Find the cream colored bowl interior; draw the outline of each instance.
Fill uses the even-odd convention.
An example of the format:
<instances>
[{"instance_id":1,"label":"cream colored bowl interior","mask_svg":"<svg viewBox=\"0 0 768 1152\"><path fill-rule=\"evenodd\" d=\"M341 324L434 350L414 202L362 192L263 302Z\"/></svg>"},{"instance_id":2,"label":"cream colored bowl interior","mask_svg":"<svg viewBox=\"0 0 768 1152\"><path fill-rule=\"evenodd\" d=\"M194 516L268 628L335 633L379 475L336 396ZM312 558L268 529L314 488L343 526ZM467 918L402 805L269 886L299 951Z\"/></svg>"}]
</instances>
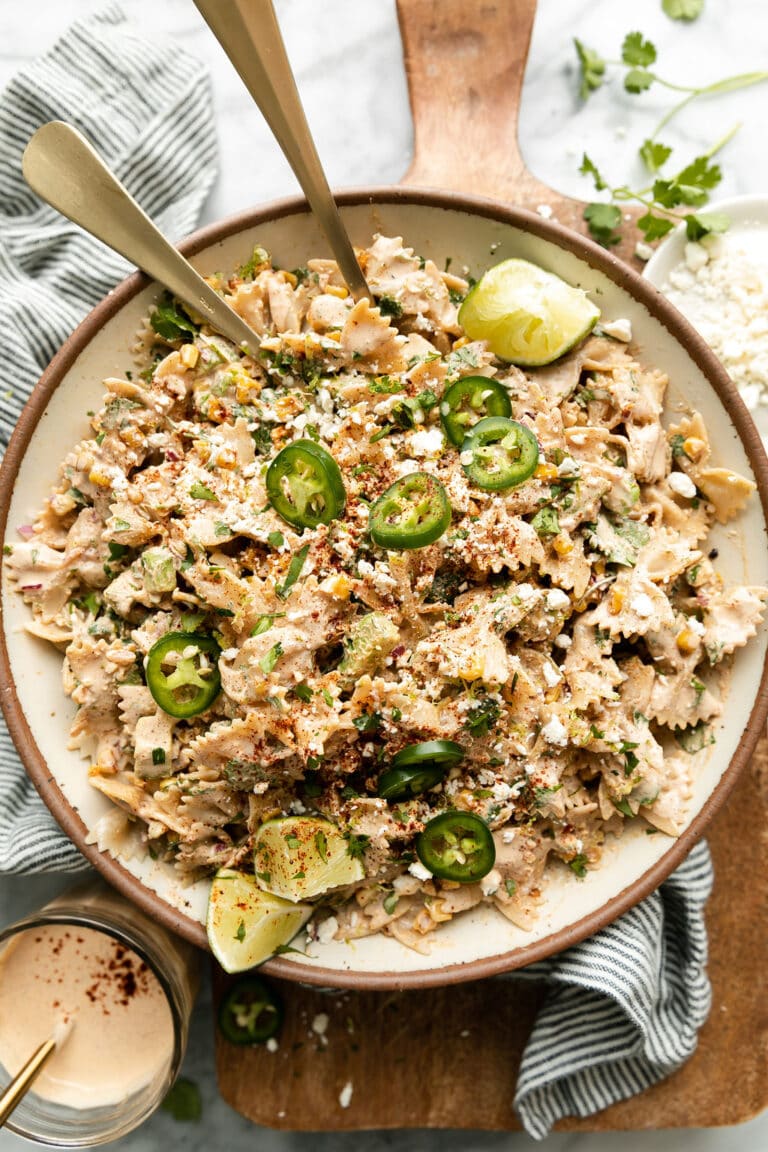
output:
<instances>
[{"instance_id":1,"label":"cream colored bowl interior","mask_svg":"<svg viewBox=\"0 0 768 1152\"><path fill-rule=\"evenodd\" d=\"M420 204L405 203L349 206L343 212L356 244L367 244L374 232L404 236L406 243L442 267L449 256L454 270L466 268L475 275L510 255L528 258L588 291L607 319L629 317L642 360L670 374L667 418L696 406L703 414L713 439L716 462L752 476L749 460L725 408L690 356L658 319L607 276L553 242L491 218ZM465 914L435 933L428 956L411 951L391 939L376 937L350 943L313 944L310 957L290 957L295 964L364 972L411 972L494 957L545 938L595 912L637 880L671 848L673 841L661 834L647 836L637 821L618 842L612 842L599 869L580 882L566 867L552 867L538 923L530 933L518 929L489 907ZM59 461L76 441L88 432L87 411L101 406L102 378L130 369L132 340L157 290L148 287L105 323L74 363L51 400L34 433L11 498L8 539L15 539L15 527L29 521L48 493ZM61 689L61 657L53 648L23 631L28 612L19 598L3 587L3 608L8 647L22 709L50 772L89 829L111 805L87 783L86 763L65 747L73 708ZM766 653L765 629L736 660L727 703L712 751L698 755L691 820L698 814L728 766L750 716ZM230 269L244 261L257 241L271 251L277 264L291 268L327 251L312 220L301 212L240 232L202 251L192 262L205 274ZM757 496L735 526L714 531L711 542L721 550L717 566L727 580L768 584L768 553L762 509ZM126 868L168 903L199 922L204 919L208 885L182 886L173 870L137 853L121 860Z\"/></svg>"}]
</instances>

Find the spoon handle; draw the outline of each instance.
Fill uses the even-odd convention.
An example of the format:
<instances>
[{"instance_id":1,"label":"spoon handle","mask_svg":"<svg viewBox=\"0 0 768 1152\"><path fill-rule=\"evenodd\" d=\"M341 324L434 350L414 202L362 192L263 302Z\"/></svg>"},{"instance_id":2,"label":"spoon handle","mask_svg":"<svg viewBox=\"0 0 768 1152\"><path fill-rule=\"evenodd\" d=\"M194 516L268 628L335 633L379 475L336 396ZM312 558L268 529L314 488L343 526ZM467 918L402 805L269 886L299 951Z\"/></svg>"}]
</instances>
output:
<instances>
[{"instance_id":1,"label":"spoon handle","mask_svg":"<svg viewBox=\"0 0 768 1152\"><path fill-rule=\"evenodd\" d=\"M26 182L43 200L161 283L227 338L255 352L259 346L259 338L241 318L230 308L166 239L79 132L64 122L52 121L39 128L30 139L23 156L22 167Z\"/></svg>"},{"instance_id":2,"label":"spoon handle","mask_svg":"<svg viewBox=\"0 0 768 1152\"><path fill-rule=\"evenodd\" d=\"M357 299L371 296L331 192L309 129L271 0L194 0L195 4L256 102L293 170L329 243L352 295Z\"/></svg>"},{"instance_id":3,"label":"spoon handle","mask_svg":"<svg viewBox=\"0 0 768 1152\"><path fill-rule=\"evenodd\" d=\"M57 1047L55 1038L51 1038L38 1047L26 1063L8 1085L5 1090L0 1096L0 1128L4 1125L31 1086L33 1082Z\"/></svg>"}]
</instances>

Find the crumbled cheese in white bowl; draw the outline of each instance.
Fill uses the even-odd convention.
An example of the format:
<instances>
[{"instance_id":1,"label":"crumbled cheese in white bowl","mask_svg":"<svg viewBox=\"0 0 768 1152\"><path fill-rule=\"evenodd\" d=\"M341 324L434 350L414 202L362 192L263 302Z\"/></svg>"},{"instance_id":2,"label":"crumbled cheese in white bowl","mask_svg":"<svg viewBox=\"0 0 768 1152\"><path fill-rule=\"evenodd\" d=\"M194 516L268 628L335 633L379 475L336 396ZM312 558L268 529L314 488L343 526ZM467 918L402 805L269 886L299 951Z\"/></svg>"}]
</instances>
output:
<instances>
[{"instance_id":1,"label":"crumbled cheese in white bowl","mask_svg":"<svg viewBox=\"0 0 768 1152\"><path fill-rule=\"evenodd\" d=\"M730 228L723 234L710 236L697 243L686 240L684 225L674 230L646 265L645 274L686 317L701 334L721 361L753 416L764 440L768 446L768 196L742 196L706 206L708 211L722 212L730 218Z\"/></svg>"}]
</instances>

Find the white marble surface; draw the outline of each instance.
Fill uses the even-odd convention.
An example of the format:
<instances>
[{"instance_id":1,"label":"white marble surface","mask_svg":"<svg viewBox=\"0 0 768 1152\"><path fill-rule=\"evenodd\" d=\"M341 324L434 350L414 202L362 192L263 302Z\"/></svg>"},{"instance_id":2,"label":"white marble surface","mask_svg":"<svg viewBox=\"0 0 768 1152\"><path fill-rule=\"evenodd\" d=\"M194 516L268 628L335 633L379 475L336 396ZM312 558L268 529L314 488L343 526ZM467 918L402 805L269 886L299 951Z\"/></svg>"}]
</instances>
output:
<instances>
[{"instance_id":1,"label":"white marble surface","mask_svg":"<svg viewBox=\"0 0 768 1152\"><path fill-rule=\"evenodd\" d=\"M638 27L659 47L658 72L677 83L699 83L768 66L768 11L763 0L707 0L703 17L694 25L673 24L662 14L660 0L540 0L524 91L520 136L527 163L536 176L565 192L589 199L592 190L577 170L583 148L619 183L640 177L632 153L668 105L663 96L627 97L616 82L582 107L577 97L572 36L616 57L624 33ZM312 128L333 185L397 182L409 165L412 135L394 0L278 0L278 9ZM342 1136L276 1133L253 1128L216 1097L209 1002L205 994L197 1008L185 1072L203 1088L204 1116L199 1124L181 1126L162 1113L118 1144L126 1152L148 1152L157 1148L243 1152L256 1144L266 1152L378 1152L387 1148L402 1152L493 1152L529 1146L529 1138L516 1134L389 1132ZM221 140L221 176L206 207L204 222L296 190L295 182L265 126L189 0L124 0L123 7L142 34L175 39L210 65ZM768 87L733 93L689 110L664 136L684 162L742 120L743 127L722 157L725 176L718 194L768 192L768 153L763 144ZM46 49L73 18L99 6L91 0L37 0L33 7L5 0L0 5L0 85L4 85L23 62ZM620 1136L624 1152L752 1152L768 1146L768 1113L746 1124L722 1130L697 1130L695 1114L684 1132L639 1132ZM61 877L0 879L0 923L4 924L35 907L67 882ZM619 1142L615 1136L555 1135L545 1143L554 1150L609 1152ZM0 1132L0 1152L13 1152L24 1143L6 1132Z\"/></svg>"}]
</instances>

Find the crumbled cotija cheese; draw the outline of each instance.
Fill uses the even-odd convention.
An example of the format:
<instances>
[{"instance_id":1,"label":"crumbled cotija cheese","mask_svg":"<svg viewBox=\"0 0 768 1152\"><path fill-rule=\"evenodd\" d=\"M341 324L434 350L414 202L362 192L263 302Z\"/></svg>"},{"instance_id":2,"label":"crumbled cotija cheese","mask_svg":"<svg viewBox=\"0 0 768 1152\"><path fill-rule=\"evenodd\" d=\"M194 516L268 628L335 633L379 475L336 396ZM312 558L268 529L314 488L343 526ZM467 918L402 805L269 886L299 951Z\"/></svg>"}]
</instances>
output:
<instances>
[{"instance_id":1,"label":"crumbled cotija cheese","mask_svg":"<svg viewBox=\"0 0 768 1152\"><path fill-rule=\"evenodd\" d=\"M706 238L700 243L686 243L685 261L674 268L662 290L699 331L724 365L748 406L768 405L768 238L763 232L753 231Z\"/></svg>"}]
</instances>

